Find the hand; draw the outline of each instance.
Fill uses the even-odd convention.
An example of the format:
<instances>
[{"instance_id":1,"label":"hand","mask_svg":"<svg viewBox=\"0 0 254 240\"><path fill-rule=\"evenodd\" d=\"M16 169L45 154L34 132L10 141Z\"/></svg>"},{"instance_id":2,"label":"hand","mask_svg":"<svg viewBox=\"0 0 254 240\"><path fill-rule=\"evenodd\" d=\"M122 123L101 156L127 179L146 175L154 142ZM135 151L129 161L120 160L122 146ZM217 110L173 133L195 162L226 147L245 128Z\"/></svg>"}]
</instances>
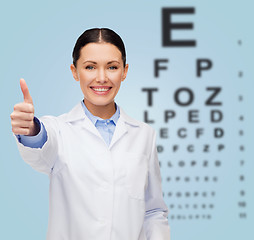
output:
<instances>
[{"instance_id":1,"label":"hand","mask_svg":"<svg viewBox=\"0 0 254 240\"><path fill-rule=\"evenodd\" d=\"M34 108L32 98L30 94L26 83L24 79L20 79L20 86L23 94L24 100L23 102L19 103L14 106L14 111L10 114L11 119L12 131L14 134L25 135L33 136L38 134L39 130L39 126L36 125L34 121Z\"/></svg>"}]
</instances>

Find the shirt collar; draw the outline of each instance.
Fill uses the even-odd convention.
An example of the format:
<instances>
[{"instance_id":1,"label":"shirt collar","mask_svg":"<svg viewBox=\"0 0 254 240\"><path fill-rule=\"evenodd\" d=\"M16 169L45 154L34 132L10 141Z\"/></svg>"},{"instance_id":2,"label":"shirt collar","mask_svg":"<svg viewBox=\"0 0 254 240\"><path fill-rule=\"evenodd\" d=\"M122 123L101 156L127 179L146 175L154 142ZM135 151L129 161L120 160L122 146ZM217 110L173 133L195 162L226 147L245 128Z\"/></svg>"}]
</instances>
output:
<instances>
[{"instance_id":1,"label":"shirt collar","mask_svg":"<svg viewBox=\"0 0 254 240\"><path fill-rule=\"evenodd\" d=\"M82 106L87 117L92 121L93 125L95 125L98 119L98 121L101 121L112 120L116 126L116 124L118 119L119 119L120 115L120 109L116 103L115 102L116 111L110 119L107 119L105 120L97 116L95 116L89 111L84 103L84 101L81 101L82 105Z\"/></svg>"},{"instance_id":2,"label":"shirt collar","mask_svg":"<svg viewBox=\"0 0 254 240\"><path fill-rule=\"evenodd\" d=\"M83 107L82 104L83 101L81 101L76 105L67 113L60 115L59 117L62 121L67 122L73 122L86 119L88 118L86 115ZM123 109L119 106L116 107L119 109L119 120L123 121L128 124L134 127L138 127L144 125L145 123L139 121L132 118L125 113Z\"/></svg>"}]
</instances>

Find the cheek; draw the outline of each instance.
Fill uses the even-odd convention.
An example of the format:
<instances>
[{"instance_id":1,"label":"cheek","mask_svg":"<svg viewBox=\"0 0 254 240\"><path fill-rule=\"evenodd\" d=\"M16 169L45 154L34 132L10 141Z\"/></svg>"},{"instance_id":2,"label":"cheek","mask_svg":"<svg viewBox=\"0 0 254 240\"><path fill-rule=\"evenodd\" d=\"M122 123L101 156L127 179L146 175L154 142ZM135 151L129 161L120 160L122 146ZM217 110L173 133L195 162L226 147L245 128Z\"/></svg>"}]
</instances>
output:
<instances>
[{"instance_id":1,"label":"cheek","mask_svg":"<svg viewBox=\"0 0 254 240\"><path fill-rule=\"evenodd\" d=\"M80 83L81 81L82 83L83 84L88 84L95 78L95 74L93 73L85 72L81 72L79 76Z\"/></svg>"},{"instance_id":2,"label":"cheek","mask_svg":"<svg viewBox=\"0 0 254 240\"><path fill-rule=\"evenodd\" d=\"M109 75L108 74L109 79L116 85L122 84L121 83L122 79L122 72L115 72L117 73L113 73Z\"/></svg>"}]
</instances>

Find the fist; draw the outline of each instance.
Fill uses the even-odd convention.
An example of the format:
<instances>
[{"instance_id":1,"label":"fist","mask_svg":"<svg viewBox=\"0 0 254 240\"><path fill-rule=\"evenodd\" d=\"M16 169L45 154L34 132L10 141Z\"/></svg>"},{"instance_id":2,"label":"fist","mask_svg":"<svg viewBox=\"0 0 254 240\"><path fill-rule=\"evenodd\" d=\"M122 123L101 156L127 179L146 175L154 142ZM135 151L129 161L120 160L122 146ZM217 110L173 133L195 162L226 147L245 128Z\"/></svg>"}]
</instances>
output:
<instances>
[{"instance_id":1,"label":"fist","mask_svg":"<svg viewBox=\"0 0 254 240\"><path fill-rule=\"evenodd\" d=\"M21 90L23 94L24 101L15 105L14 107L14 111L10 114L11 119L12 131L14 134L25 135L33 136L38 134L39 130L39 127L35 124L34 119L34 108L32 98L30 94L26 83L24 79L20 79L20 84Z\"/></svg>"}]
</instances>

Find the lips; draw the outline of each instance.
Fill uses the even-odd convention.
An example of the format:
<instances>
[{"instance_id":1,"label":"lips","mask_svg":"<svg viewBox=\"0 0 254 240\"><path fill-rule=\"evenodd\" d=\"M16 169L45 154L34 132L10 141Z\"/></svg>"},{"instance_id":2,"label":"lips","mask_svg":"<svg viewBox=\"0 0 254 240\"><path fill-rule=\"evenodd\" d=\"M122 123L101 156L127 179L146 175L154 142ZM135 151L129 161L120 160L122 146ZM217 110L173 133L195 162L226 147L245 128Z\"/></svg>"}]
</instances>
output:
<instances>
[{"instance_id":1,"label":"lips","mask_svg":"<svg viewBox=\"0 0 254 240\"><path fill-rule=\"evenodd\" d=\"M90 87L94 93L101 95L105 95L105 94L109 93L112 87L106 86L93 86L91 87Z\"/></svg>"}]
</instances>

